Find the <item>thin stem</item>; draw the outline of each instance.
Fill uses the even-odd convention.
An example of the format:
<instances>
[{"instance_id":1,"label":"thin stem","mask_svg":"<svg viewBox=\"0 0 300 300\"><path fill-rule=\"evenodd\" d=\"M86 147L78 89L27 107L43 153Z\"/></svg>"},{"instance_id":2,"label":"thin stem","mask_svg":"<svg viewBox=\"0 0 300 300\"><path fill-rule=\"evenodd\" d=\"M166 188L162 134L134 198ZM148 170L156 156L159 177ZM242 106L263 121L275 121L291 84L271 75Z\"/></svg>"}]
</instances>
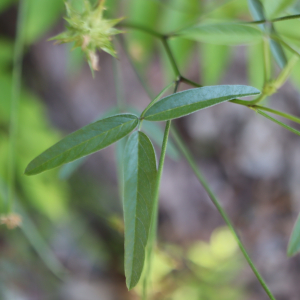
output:
<instances>
[{"instance_id":1,"label":"thin stem","mask_svg":"<svg viewBox=\"0 0 300 300\"><path fill-rule=\"evenodd\" d=\"M290 51L299 57L300 57L300 52L291 47L291 46L284 41L282 39L275 35L271 35L270 37L275 40L282 44L285 47Z\"/></svg>"},{"instance_id":2,"label":"thin stem","mask_svg":"<svg viewBox=\"0 0 300 300\"><path fill-rule=\"evenodd\" d=\"M291 73L296 63L298 62L299 56L294 54L283 69L282 70L273 84L277 91L286 81Z\"/></svg>"},{"instance_id":3,"label":"thin stem","mask_svg":"<svg viewBox=\"0 0 300 300\"><path fill-rule=\"evenodd\" d=\"M186 147L175 129L171 127L171 133L177 145L198 179L209 196L211 200L223 218L233 235L236 241L246 260L256 276L260 283L271 300L275 300L275 299L268 287L249 256L244 246L232 224L227 214L222 207L217 198L210 188L204 177L197 166L192 156L189 151Z\"/></svg>"},{"instance_id":4,"label":"thin stem","mask_svg":"<svg viewBox=\"0 0 300 300\"><path fill-rule=\"evenodd\" d=\"M257 113L263 116L273 122L277 124L291 132L300 136L300 132L297 130L277 120L273 118L267 114L266 114L260 110L258 108L257 110L253 108Z\"/></svg>"},{"instance_id":5,"label":"thin stem","mask_svg":"<svg viewBox=\"0 0 300 300\"><path fill-rule=\"evenodd\" d=\"M162 175L166 152L168 139L171 125L171 120L166 122L163 140L161 153L158 168L156 183L153 200L153 212L151 221L151 225L148 243L147 248L147 271L146 269L143 285L143 300L147 300L147 289L151 274L151 267L152 255L155 241L156 241L158 221L158 209L159 195L161 179ZM174 89L174 93L176 93L180 82L177 81Z\"/></svg>"},{"instance_id":6,"label":"thin stem","mask_svg":"<svg viewBox=\"0 0 300 300\"><path fill-rule=\"evenodd\" d=\"M186 78L182 76L180 78L181 82L183 82L195 87L201 87L203 86L199 84Z\"/></svg>"},{"instance_id":7,"label":"thin stem","mask_svg":"<svg viewBox=\"0 0 300 300\"><path fill-rule=\"evenodd\" d=\"M260 20L249 22L246 23L255 24L262 24L267 23L271 22L270 23L282 21L295 19L299 19L300 18L300 14L294 14L296 15L292 15L276 18L269 20Z\"/></svg>"},{"instance_id":8,"label":"thin stem","mask_svg":"<svg viewBox=\"0 0 300 300\"><path fill-rule=\"evenodd\" d=\"M132 23L126 22L120 22L118 25L118 26L126 28L129 28L137 30L142 31L158 38L163 38L164 36L164 35L154 30L144 26Z\"/></svg>"},{"instance_id":9,"label":"thin stem","mask_svg":"<svg viewBox=\"0 0 300 300\"><path fill-rule=\"evenodd\" d=\"M289 114L266 107L257 105L254 105L253 108L256 109L263 110L277 115L290 120L292 121L300 124L300 118L297 117Z\"/></svg>"},{"instance_id":10,"label":"thin stem","mask_svg":"<svg viewBox=\"0 0 300 300\"><path fill-rule=\"evenodd\" d=\"M28 0L20 0L19 3L18 19L17 24L16 39L14 48L13 65L12 85L11 96L11 108L9 130L9 138L8 161L8 196L6 206L6 211L7 213L11 212L13 205L15 189L15 163L16 149L18 130L18 125L19 107L21 88L22 64L22 60L24 48L25 38L24 31L26 19L27 8Z\"/></svg>"},{"instance_id":11,"label":"thin stem","mask_svg":"<svg viewBox=\"0 0 300 300\"><path fill-rule=\"evenodd\" d=\"M163 45L167 53L167 55L170 61L176 77L179 79L181 77L179 69L172 52L169 46L168 42L166 38L162 38Z\"/></svg>"}]
</instances>

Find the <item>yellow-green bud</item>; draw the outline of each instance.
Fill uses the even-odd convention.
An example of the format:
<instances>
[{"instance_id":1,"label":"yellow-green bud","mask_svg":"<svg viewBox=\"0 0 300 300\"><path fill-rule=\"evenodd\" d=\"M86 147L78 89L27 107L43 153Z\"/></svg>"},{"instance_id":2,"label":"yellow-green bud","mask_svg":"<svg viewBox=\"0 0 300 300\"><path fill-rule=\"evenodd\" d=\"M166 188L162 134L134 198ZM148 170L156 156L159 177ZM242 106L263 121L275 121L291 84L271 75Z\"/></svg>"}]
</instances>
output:
<instances>
[{"instance_id":1,"label":"yellow-green bud","mask_svg":"<svg viewBox=\"0 0 300 300\"><path fill-rule=\"evenodd\" d=\"M57 41L57 43L67 43L74 42L74 48L80 47L85 54L90 66L94 70L98 70L98 57L96 51L99 50L103 50L116 58L116 52L111 41L112 40L112 36L123 32L113 27L123 19L103 19L103 12L105 9L104 4L105 0L100 0L97 6L93 8L88 0L84 0L84 9L81 13L75 10L66 2L67 17L65 19L68 23L67 30L51 39Z\"/></svg>"}]
</instances>

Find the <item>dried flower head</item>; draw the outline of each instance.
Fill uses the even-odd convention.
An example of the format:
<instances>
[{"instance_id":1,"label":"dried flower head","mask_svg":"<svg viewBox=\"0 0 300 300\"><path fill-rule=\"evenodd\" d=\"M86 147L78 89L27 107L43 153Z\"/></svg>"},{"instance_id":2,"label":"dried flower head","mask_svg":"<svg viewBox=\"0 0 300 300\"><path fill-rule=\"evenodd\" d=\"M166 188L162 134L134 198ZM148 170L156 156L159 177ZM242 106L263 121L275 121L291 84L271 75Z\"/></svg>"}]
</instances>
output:
<instances>
[{"instance_id":1,"label":"dried flower head","mask_svg":"<svg viewBox=\"0 0 300 300\"><path fill-rule=\"evenodd\" d=\"M67 16L65 19L68 23L67 30L51 39L57 41L57 43L66 43L75 42L74 48L80 47L85 54L92 70L98 70L98 57L96 53L97 49L105 51L116 58L116 52L111 42L112 36L123 32L113 27L124 18L116 19L104 19L103 16L104 6L105 0L100 0L94 9L88 0L84 0L84 10L81 13L73 9L68 2L65 3L67 12Z\"/></svg>"},{"instance_id":2,"label":"dried flower head","mask_svg":"<svg viewBox=\"0 0 300 300\"><path fill-rule=\"evenodd\" d=\"M10 214L1 216L0 219L0 224L2 224L6 225L8 229L13 229L21 225L22 221L22 219L20 215L13 213Z\"/></svg>"}]
</instances>

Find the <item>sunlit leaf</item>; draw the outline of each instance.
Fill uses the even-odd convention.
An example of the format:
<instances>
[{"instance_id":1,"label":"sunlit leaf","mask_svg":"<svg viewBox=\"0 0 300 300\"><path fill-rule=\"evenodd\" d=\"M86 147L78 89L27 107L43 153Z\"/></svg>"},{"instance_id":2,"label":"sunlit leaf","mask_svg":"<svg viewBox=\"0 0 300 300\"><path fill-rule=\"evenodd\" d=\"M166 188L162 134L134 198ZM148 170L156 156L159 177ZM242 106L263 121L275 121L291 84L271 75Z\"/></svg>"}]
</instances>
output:
<instances>
[{"instance_id":1,"label":"sunlit leaf","mask_svg":"<svg viewBox=\"0 0 300 300\"><path fill-rule=\"evenodd\" d=\"M262 39L262 34L260 30L254 27L245 24L237 23L209 23L205 24L200 24L186 29L179 32L178 35L183 37L197 41L214 44L223 45L243 44L247 43L256 42Z\"/></svg>"},{"instance_id":2,"label":"sunlit leaf","mask_svg":"<svg viewBox=\"0 0 300 300\"><path fill-rule=\"evenodd\" d=\"M257 89L249 86L237 85L220 85L218 86L210 86L192 89L170 95L155 103L144 115L145 120L154 121L163 121L178 118L192 113L199 110L230 100L240 97L255 95L261 93Z\"/></svg>"},{"instance_id":3,"label":"sunlit leaf","mask_svg":"<svg viewBox=\"0 0 300 300\"><path fill-rule=\"evenodd\" d=\"M132 289L139 281L143 268L145 257L145 248L147 243L152 213L154 192L155 188L157 171L156 168L156 159L154 149L148 137L143 132L134 132L129 138L125 149L124 160L124 210L125 232L125 270L126 282L128 289Z\"/></svg>"},{"instance_id":4,"label":"sunlit leaf","mask_svg":"<svg viewBox=\"0 0 300 300\"><path fill-rule=\"evenodd\" d=\"M72 161L97 151L104 148L125 136L135 128L138 123L138 119L135 115L129 114L120 114L115 116L103 119L90 124L69 135L48 149L33 160L27 167L25 171L25 175L34 175Z\"/></svg>"},{"instance_id":5,"label":"sunlit leaf","mask_svg":"<svg viewBox=\"0 0 300 300\"><path fill-rule=\"evenodd\" d=\"M294 226L290 239L287 252L288 256L292 256L299 252L300 250L300 214Z\"/></svg>"}]
</instances>

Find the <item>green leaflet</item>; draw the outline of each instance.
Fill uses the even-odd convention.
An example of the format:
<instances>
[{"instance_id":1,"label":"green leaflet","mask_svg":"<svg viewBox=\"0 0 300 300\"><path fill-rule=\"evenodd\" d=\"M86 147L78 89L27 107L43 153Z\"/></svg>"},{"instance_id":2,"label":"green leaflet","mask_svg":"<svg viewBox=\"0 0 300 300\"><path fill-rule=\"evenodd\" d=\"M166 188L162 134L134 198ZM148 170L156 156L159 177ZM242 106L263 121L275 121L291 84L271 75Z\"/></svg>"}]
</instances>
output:
<instances>
[{"instance_id":1,"label":"green leaflet","mask_svg":"<svg viewBox=\"0 0 300 300\"><path fill-rule=\"evenodd\" d=\"M292 256L296 254L296 253L300 251L300 214L294 226L290 239L288 247L287 254L288 256Z\"/></svg>"},{"instance_id":2,"label":"green leaflet","mask_svg":"<svg viewBox=\"0 0 300 300\"><path fill-rule=\"evenodd\" d=\"M183 30L177 33L178 35L183 37L197 41L214 44L223 45L243 44L247 43L256 42L262 39L262 32L253 26L239 23L222 23L212 24L206 23L208 24L200 24Z\"/></svg>"},{"instance_id":3,"label":"green leaflet","mask_svg":"<svg viewBox=\"0 0 300 300\"><path fill-rule=\"evenodd\" d=\"M286 65L287 61L287 59L283 50L282 46L276 41L271 39L270 43L270 47L273 55L278 65L282 68ZM260 0L248 0L248 4L249 8L254 20L258 21L259 20L266 20L267 18L266 19L264 8ZM276 33L275 29L273 25L269 28L263 24L259 25L259 26L262 30L268 34L272 33L270 34L276 35Z\"/></svg>"},{"instance_id":4,"label":"green leaflet","mask_svg":"<svg viewBox=\"0 0 300 300\"><path fill-rule=\"evenodd\" d=\"M90 124L67 136L34 159L27 167L25 171L25 175L34 175L72 161L95 152L108 146L130 133L138 124L138 117L132 114L121 114L103 119Z\"/></svg>"},{"instance_id":5,"label":"green leaflet","mask_svg":"<svg viewBox=\"0 0 300 300\"><path fill-rule=\"evenodd\" d=\"M156 159L154 149L150 140L144 133L137 131L132 134L128 140L125 150L124 157L124 210L125 232L125 269L126 283L129 290L133 288L139 281L143 268L145 257L145 249L148 238L153 206L153 200L156 182L157 169L156 168Z\"/></svg>"},{"instance_id":6,"label":"green leaflet","mask_svg":"<svg viewBox=\"0 0 300 300\"><path fill-rule=\"evenodd\" d=\"M202 109L230 100L240 97L255 95L259 94L261 92L254 87L239 85L220 85L218 86L210 86L192 89L170 95L155 103L144 115L144 119L150 121L162 121L169 120L181 117Z\"/></svg>"}]
</instances>

